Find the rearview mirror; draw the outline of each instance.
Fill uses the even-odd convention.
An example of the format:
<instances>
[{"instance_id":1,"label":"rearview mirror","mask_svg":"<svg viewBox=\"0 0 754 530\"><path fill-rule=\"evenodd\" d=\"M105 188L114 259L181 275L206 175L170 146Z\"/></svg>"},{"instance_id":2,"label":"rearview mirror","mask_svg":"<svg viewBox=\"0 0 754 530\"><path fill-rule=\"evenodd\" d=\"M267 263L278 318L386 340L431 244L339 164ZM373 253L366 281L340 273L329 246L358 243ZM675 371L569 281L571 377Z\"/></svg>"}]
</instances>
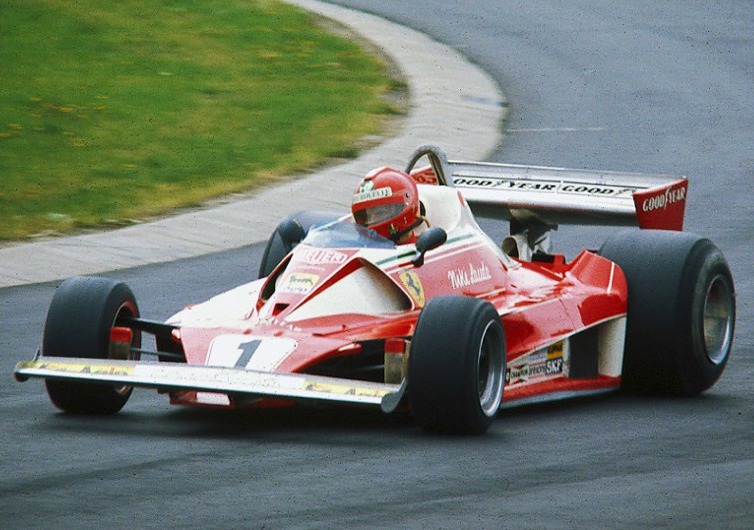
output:
<instances>
[{"instance_id":1,"label":"rearview mirror","mask_svg":"<svg viewBox=\"0 0 754 530\"><path fill-rule=\"evenodd\" d=\"M416 243L417 256L412 259L412 264L418 267L423 265L424 261L424 256L427 251L437 248L447 241L447 234L443 228L435 227L427 230L427 231L420 235Z\"/></svg>"}]
</instances>

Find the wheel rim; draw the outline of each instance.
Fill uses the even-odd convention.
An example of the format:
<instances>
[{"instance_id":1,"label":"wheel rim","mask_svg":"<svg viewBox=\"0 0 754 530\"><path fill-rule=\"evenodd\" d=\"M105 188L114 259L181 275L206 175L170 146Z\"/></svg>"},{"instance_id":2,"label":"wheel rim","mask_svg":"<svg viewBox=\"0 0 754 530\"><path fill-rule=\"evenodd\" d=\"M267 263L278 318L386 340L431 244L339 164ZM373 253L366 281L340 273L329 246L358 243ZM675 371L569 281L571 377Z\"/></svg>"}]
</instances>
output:
<instances>
[{"instance_id":1,"label":"wheel rim","mask_svg":"<svg viewBox=\"0 0 754 530\"><path fill-rule=\"evenodd\" d=\"M115 318L112 323L111 327L115 326L118 321L125 317L134 317L138 314L136 308L131 304L125 302L118 310ZM118 386L113 386L114 391L123 397L132 391L133 387L129 385L122 385ZM140 333L136 332L133 337L132 344L131 343L132 348L138 348L141 346ZM138 353L131 352L128 356L126 360L139 360L140 356Z\"/></svg>"},{"instance_id":2,"label":"wheel rim","mask_svg":"<svg viewBox=\"0 0 754 530\"><path fill-rule=\"evenodd\" d=\"M719 365L725 360L729 352L732 337L733 317L733 300L732 291L728 282L724 276L718 274L709 285L704 301L703 318L702 326L707 357L712 363Z\"/></svg>"},{"instance_id":3,"label":"wheel rim","mask_svg":"<svg viewBox=\"0 0 754 530\"><path fill-rule=\"evenodd\" d=\"M502 397L503 381L502 336L498 330L492 327L493 322L489 322L483 333L478 356L478 393L480 406L485 415L490 416L494 415L499 408Z\"/></svg>"}]
</instances>

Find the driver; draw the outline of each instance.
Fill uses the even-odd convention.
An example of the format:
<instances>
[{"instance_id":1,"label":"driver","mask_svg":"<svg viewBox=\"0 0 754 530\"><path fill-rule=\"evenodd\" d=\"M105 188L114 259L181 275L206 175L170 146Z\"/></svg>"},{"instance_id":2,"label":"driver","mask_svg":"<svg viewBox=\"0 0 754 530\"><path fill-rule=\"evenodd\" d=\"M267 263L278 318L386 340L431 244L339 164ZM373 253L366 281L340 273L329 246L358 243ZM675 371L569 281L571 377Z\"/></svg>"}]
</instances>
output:
<instances>
[{"instance_id":1,"label":"driver","mask_svg":"<svg viewBox=\"0 0 754 530\"><path fill-rule=\"evenodd\" d=\"M355 190L352 203L352 211L354 219L358 224L372 229L382 236L390 239L399 244L412 243L417 239L413 231L425 220L422 216L417 186L414 180L405 172L386 167L375 169L365 176Z\"/></svg>"}]
</instances>

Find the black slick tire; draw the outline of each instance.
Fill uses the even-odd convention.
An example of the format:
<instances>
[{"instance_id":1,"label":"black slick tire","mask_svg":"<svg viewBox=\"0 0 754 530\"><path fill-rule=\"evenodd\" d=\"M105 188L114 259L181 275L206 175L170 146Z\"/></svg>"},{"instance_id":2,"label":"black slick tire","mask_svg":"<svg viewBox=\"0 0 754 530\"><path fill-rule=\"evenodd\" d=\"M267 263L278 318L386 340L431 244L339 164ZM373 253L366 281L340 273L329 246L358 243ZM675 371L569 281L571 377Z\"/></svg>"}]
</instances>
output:
<instances>
[{"instance_id":1,"label":"black slick tire","mask_svg":"<svg viewBox=\"0 0 754 530\"><path fill-rule=\"evenodd\" d=\"M110 279L95 277L76 277L64 281L57 290L49 307L44 328L42 352L45 357L77 357L97 359L106 359L109 355L110 331L118 319L124 317L139 317L139 311L133 294L127 285ZM45 383L49 397L55 406L66 412L78 414L113 414L118 412L128 400L133 389L128 386L118 386L47 379ZM139 330L134 330L132 347L140 348L141 338ZM133 360L139 356L130 356Z\"/></svg>"},{"instance_id":2,"label":"black slick tire","mask_svg":"<svg viewBox=\"0 0 754 530\"><path fill-rule=\"evenodd\" d=\"M410 348L408 375L410 403L415 418L424 429L431 432L469 434L481 434L489 428L501 403L505 372L505 339L500 317L492 304L478 299L461 296L441 296L430 300L420 314Z\"/></svg>"},{"instance_id":3,"label":"black slick tire","mask_svg":"<svg viewBox=\"0 0 754 530\"><path fill-rule=\"evenodd\" d=\"M599 253L617 264L624 272L628 285L628 304L627 327L622 379L624 388L632 392L685 396L696 395L710 388L718 379L726 366L732 346L735 320L735 295L733 281L728 265L721 251L707 239L689 233L647 230L626 230L613 235L603 245Z\"/></svg>"},{"instance_id":4,"label":"black slick tire","mask_svg":"<svg viewBox=\"0 0 754 530\"><path fill-rule=\"evenodd\" d=\"M298 240L293 241L285 239L281 234L279 228L276 228L269 238L262 256L258 273L258 278L266 278L300 241ZM328 212L312 211L302 211L285 218L281 222L279 226L288 221L293 220L301 226L305 235L314 225L320 225L337 220L340 216L336 214Z\"/></svg>"}]
</instances>

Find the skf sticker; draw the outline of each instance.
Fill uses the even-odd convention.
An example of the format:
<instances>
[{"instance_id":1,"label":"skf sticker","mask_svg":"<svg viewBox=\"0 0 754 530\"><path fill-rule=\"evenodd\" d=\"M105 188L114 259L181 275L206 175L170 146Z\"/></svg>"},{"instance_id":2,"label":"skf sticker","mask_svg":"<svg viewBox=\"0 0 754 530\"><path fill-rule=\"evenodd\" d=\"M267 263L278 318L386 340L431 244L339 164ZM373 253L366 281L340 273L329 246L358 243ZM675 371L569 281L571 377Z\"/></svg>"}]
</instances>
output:
<instances>
[{"instance_id":1,"label":"skf sticker","mask_svg":"<svg viewBox=\"0 0 754 530\"><path fill-rule=\"evenodd\" d=\"M540 379L555 377L562 375L564 371L564 342L560 341L547 347L525 355L511 362L506 369L505 384L515 385L520 383L533 382Z\"/></svg>"},{"instance_id":2,"label":"skf sticker","mask_svg":"<svg viewBox=\"0 0 754 530\"><path fill-rule=\"evenodd\" d=\"M425 306L425 296L423 286L416 272L411 270L400 272L399 277L411 297L419 308Z\"/></svg>"},{"instance_id":3,"label":"skf sticker","mask_svg":"<svg viewBox=\"0 0 754 530\"><path fill-rule=\"evenodd\" d=\"M290 273L284 280L278 292L285 293L304 295L312 291L319 280L319 276L315 274L303 273Z\"/></svg>"}]
</instances>

